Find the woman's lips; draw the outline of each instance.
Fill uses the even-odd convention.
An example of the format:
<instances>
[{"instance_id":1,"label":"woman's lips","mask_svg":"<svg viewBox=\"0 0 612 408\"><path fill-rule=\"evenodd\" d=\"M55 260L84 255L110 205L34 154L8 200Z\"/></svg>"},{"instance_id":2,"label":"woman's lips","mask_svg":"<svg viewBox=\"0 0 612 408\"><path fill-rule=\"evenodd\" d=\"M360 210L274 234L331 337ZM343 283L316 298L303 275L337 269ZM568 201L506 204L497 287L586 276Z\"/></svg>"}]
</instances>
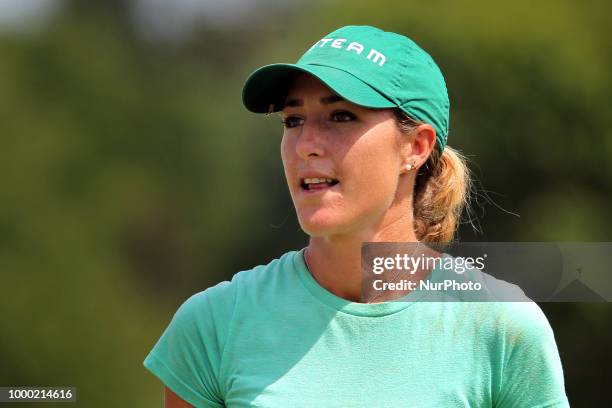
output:
<instances>
[{"instance_id":1,"label":"woman's lips","mask_svg":"<svg viewBox=\"0 0 612 408\"><path fill-rule=\"evenodd\" d=\"M322 193L329 190L338 189L339 181L334 179L330 182L307 183L303 180L300 184L300 189L304 194L312 195Z\"/></svg>"}]
</instances>

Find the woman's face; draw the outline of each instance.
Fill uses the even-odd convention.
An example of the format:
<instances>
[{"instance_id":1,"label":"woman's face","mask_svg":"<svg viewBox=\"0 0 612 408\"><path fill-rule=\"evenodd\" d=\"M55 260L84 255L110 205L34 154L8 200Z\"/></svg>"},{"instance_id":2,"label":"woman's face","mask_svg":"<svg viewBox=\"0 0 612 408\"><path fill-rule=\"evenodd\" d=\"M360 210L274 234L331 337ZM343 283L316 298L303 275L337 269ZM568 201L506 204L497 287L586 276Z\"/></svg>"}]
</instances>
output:
<instances>
[{"instance_id":1,"label":"woman's face","mask_svg":"<svg viewBox=\"0 0 612 408\"><path fill-rule=\"evenodd\" d=\"M404 162L401 155L401 136L405 137L398 128L392 111L363 108L342 99L317 79L307 74L302 74L295 79L289 92L282 114L284 129L281 150L283 164L290 192L300 224L305 232L312 236L321 236L352 233L371 228L378 224L394 201L398 187L398 181Z\"/></svg>"}]
</instances>

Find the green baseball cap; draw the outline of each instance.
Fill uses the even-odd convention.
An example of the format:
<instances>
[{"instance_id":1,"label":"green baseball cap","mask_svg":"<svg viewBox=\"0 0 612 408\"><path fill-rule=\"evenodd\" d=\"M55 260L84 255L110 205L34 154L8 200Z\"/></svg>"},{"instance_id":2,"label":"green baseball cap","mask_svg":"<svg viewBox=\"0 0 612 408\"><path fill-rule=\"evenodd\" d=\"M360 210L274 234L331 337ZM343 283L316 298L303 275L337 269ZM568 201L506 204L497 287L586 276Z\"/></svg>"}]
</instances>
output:
<instances>
[{"instance_id":1,"label":"green baseball cap","mask_svg":"<svg viewBox=\"0 0 612 408\"><path fill-rule=\"evenodd\" d=\"M399 108L413 118L432 125L436 131L436 139L442 152L446 144L449 122L449 99L443 75L431 56L408 37L369 26L345 26L330 33L310 47L295 64L279 63L263 66L252 73L244 84L242 97L245 108L256 113L267 113L282 110L291 83L297 73L306 72L316 77L340 96L349 101L358 105L371 108Z\"/></svg>"}]
</instances>

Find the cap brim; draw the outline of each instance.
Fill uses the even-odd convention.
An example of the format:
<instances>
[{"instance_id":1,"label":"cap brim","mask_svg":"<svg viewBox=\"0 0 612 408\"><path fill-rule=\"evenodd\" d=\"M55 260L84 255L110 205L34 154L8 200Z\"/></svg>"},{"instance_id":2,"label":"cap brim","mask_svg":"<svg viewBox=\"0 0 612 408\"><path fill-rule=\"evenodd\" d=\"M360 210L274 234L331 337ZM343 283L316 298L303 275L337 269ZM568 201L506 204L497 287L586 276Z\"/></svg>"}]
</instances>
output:
<instances>
[{"instance_id":1,"label":"cap brim","mask_svg":"<svg viewBox=\"0 0 612 408\"><path fill-rule=\"evenodd\" d=\"M366 107L375 108L389 108L398 106L367 84L351 74L339 69L327 66L306 64L302 65L294 64L272 64L260 68L251 74L244 85L242 96L244 106L249 110L256 113L276 112L282 109L290 86L296 74L303 72L309 73L320 80L337 94L352 103Z\"/></svg>"}]
</instances>

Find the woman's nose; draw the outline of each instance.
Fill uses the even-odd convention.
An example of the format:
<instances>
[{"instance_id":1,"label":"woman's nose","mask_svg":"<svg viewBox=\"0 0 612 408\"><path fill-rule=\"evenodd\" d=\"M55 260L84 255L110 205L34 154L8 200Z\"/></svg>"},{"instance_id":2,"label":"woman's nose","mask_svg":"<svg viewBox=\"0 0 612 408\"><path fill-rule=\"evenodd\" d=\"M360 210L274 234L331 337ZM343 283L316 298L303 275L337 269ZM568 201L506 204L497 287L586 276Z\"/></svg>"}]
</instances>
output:
<instances>
[{"instance_id":1,"label":"woman's nose","mask_svg":"<svg viewBox=\"0 0 612 408\"><path fill-rule=\"evenodd\" d=\"M311 157L319 157L324 155L325 151L325 141L323 133L325 131L316 120L310 120L306 119L301 127L301 131L296 144L296 153L304 160Z\"/></svg>"}]
</instances>

